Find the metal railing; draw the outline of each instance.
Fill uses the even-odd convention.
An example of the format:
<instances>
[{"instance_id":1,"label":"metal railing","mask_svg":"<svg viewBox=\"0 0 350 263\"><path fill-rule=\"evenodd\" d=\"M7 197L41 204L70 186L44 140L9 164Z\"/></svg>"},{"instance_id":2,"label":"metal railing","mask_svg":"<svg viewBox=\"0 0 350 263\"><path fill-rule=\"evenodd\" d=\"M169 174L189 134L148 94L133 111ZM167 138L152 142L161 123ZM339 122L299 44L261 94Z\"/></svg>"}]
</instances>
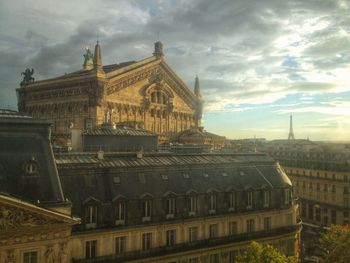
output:
<instances>
[{"instance_id":1,"label":"metal railing","mask_svg":"<svg viewBox=\"0 0 350 263\"><path fill-rule=\"evenodd\" d=\"M160 256L169 254L210 247L223 245L231 243L238 242L253 240L268 237L282 235L297 232L295 231L300 231L302 226L301 222L299 222L295 225L282 227L274 229L238 234L215 238L209 239L198 240L193 242L189 242L177 244L173 246L167 247L167 246L152 248L144 251L140 250L135 251L131 251L120 254L115 254L104 256L99 256L93 259L73 259L72 263L91 263L95 262L102 263L112 263L120 261L121 262L127 260L134 260L147 257Z\"/></svg>"}]
</instances>

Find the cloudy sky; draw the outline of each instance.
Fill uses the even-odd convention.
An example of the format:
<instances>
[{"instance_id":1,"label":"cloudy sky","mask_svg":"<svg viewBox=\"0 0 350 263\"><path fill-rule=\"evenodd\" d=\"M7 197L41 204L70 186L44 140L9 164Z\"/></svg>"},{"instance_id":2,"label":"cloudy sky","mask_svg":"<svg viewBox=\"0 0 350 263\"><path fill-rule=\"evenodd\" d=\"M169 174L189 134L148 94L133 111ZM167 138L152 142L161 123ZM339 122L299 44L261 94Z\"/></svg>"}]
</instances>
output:
<instances>
[{"instance_id":1,"label":"cloudy sky","mask_svg":"<svg viewBox=\"0 0 350 263\"><path fill-rule=\"evenodd\" d=\"M117 0L38 0L34 1L16 0L0 0L0 107L16 107L16 90L21 79L20 73L27 67L35 68L35 79L48 78L80 69L83 61L83 47L88 46L93 47L97 38L101 41L103 64L141 59L150 56L153 50L153 43L159 38L164 44L167 61L191 88L194 83L194 76L198 74L205 103L203 123L207 130L233 138L262 137L269 139L288 137L290 113L294 115L294 132L296 137L317 140L350 140L350 0L344 0L191 0L125 1Z\"/></svg>"}]
</instances>

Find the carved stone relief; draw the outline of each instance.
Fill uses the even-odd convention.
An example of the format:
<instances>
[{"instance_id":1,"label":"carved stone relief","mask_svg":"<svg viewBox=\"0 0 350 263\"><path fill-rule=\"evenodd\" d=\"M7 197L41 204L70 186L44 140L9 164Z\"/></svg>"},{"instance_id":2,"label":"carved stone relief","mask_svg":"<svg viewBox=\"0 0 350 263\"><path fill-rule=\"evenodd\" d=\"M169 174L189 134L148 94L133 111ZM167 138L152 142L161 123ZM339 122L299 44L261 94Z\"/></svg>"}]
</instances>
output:
<instances>
[{"instance_id":1,"label":"carved stone relief","mask_svg":"<svg viewBox=\"0 0 350 263\"><path fill-rule=\"evenodd\" d=\"M0 230L16 229L16 228L28 226L34 226L52 223L56 222L52 220L52 221L37 217L37 216L31 214L26 211L19 209L13 208L10 209L4 206L0 206Z\"/></svg>"}]
</instances>

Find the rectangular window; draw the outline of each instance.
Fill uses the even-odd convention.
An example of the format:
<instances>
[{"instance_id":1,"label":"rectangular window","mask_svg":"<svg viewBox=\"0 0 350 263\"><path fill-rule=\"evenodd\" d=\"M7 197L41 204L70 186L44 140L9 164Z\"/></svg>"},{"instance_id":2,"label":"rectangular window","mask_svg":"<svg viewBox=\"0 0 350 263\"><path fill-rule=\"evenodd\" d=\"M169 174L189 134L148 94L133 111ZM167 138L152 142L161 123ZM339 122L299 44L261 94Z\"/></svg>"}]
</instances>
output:
<instances>
[{"instance_id":1,"label":"rectangular window","mask_svg":"<svg viewBox=\"0 0 350 263\"><path fill-rule=\"evenodd\" d=\"M166 245L169 246L174 246L176 242L176 230L169 230L167 231L166 232Z\"/></svg>"},{"instance_id":2,"label":"rectangular window","mask_svg":"<svg viewBox=\"0 0 350 263\"><path fill-rule=\"evenodd\" d=\"M142 204L142 214L144 219L150 219L151 215L151 208L152 204L151 200L144 200Z\"/></svg>"},{"instance_id":3,"label":"rectangular window","mask_svg":"<svg viewBox=\"0 0 350 263\"><path fill-rule=\"evenodd\" d=\"M332 185L332 192L335 193L336 193L336 189L335 185Z\"/></svg>"},{"instance_id":4,"label":"rectangular window","mask_svg":"<svg viewBox=\"0 0 350 263\"><path fill-rule=\"evenodd\" d=\"M197 241L198 237L198 227L189 227L189 233L188 231L189 237L189 242L192 242Z\"/></svg>"},{"instance_id":5,"label":"rectangular window","mask_svg":"<svg viewBox=\"0 0 350 263\"><path fill-rule=\"evenodd\" d=\"M344 187L343 192L345 194L349 194L349 192L348 187Z\"/></svg>"},{"instance_id":6,"label":"rectangular window","mask_svg":"<svg viewBox=\"0 0 350 263\"><path fill-rule=\"evenodd\" d=\"M336 210L331 210L331 222L332 224L336 224Z\"/></svg>"},{"instance_id":7,"label":"rectangular window","mask_svg":"<svg viewBox=\"0 0 350 263\"><path fill-rule=\"evenodd\" d=\"M86 248L85 253L86 251L85 255L86 253L86 259L90 259L95 258L97 253L96 254L97 248L97 241L95 240L90 240L92 241L87 241L86 244Z\"/></svg>"},{"instance_id":8,"label":"rectangular window","mask_svg":"<svg viewBox=\"0 0 350 263\"><path fill-rule=\"evenodd\" d=\"M216 238L217 236L217 231L218 225L216 224L211 224L209 227L209 238Z\"/></svg>"},{"instance_id":9,"label":"rectangular window","mask_svg":"<svg viewBox=\"0 0 350 263\"><path fill-rule=\"evenodd\" d=\"M285 205L291 204L290 203L291 197L291 193L290 189L286 188L288 189L285 189L284 194L285 192L285 196L284 201Z\"/></svg>"},{"instance_id":10,"label":"rectangular window","mask_svg":"<svg viewBox=\"0 0 350 263\"><path fill-rule=\"evenodd\" d=\"M238 254L238 252L236 251L230 251L229 254L229 263L235 263L236 258Z\"/></svg>"},{"instance_id":11,"label":"rectangular window","mask_svg":"<svg viewBox=\"0 0 350 263\"><path fill-rule=\"evenodd\" d=\"M233 235L237 234L238 230L237 232L237 222L233 221L231 222L229 222L229 235Z\"/></svg>"},{"instance_id":12,"label":"rectangular window","mask_svg":"<svg viewBox=\"0 0 350 263\"><path fill-rule=\"evenodd\" d=\"M343 225L345 226L349 224L349 212L348 211L344 211L343 214Z\"/></svg>"},{"instance_id":13,"label":"rectangular window","mask_svg":"<svg viewBox=\"0 0 350 263\"><path fill-rule=\"evenodd\" d=\"M320 208L319 207L315 207L315 220L319 222L321 221L321 217Z\"/></svg>"},{"instance_id":14,"label":"rectangular window","mask_svg":"<svg viewBox=\"0 0 350 263\"><path fill-rule=\"evenodd\" d=\"M37 252L35 251L30 251L32 252L27 252L23 253L23 263L37 263L38 261Z\"/></svg>"},{"instance_id":15,"label":"rectangular window","mask_svg":"<svg viewBox=\"0 0 350 263\"><path fill-rule=\"evenodd\" d=\"M264 208L268 208L270 203L270 192L268 191L264 191L264 196L263 200L264 204Z\"/></svg>"},{"instance_id":16,"label":"rectangular window","mask_svg":"<svg viewBox=\"0 0 350 263\"><path fill-rule=\"evenodd\" d=\"M236 205L236 194L234 193L230 193L229 196L229 210L230 212L235 211Z\"/></svg>"},{"instance_id":17,"label":"rectangular window","mask_svg":"<svg viewBox=\"0 0 350 263\"><path fill-rule=\"evenodd\" d=\"M219 254L211 254L210 257L210 263L219 263Z\"/></svg>"},{"instance_id":18,"label":"rectangular window","mask_svg":"<svg viewBox=\"0 0 350 263\"><path fill-rule=\"evenodd\" d=\"M271 229L271 217L265 217L264 220L264 230L267 231Z\"/></svg>"},{"instance_id":19,"label":"rectangular window","mask_svg":"<svg viewBox=\"0 0 350 263\"><path fill-rule=\"evenodd\" d=\"M310 220L314 220L314 206L311 204L309 204L308 207L308 217Z\"/></svg>"},{"instance_id":20,"label":"rectangular window","mask_svg":"<svg viewBox=\"0 0 350 263\"><path fill-rule=\"evenodd\" d=\"M247 232L250 233L255 231L255 221L254 219L250 219L246 221L247 225Z\"/></svg>"},{"instance_id":21,"label":"rectangular window","mask_svg":"<svg viewBox=\"0 0 350 263\"><path fill-rule=\"evenodd\" d=\"M216 211L216 196L215 194L211 194L209 198L209 213L215 213Z\"/></svg>"},{"instance_id":22,"label":"rectangular window","mask_svg":"<svg viewBox=\"0 0 350 263\"><path fill-rule=\"evenodd\" d=\"M121 254L125 252L126 250L126 236L122 236L120 237L116 237L115 242L115 253L117 254Z\"/></svg>"},{"instance_id":23,"label":"rectangular window","mask_svg":"<svg viewBox=\"0 0 350 263\"><path fill-rule=\"evenodd\" d=\"M326 213L323 218L323 224L327 226L328 224L328 216Z\"/></svg>"},{"instance_id":24,"label":"rectangular window","mask_svg":"<svg viewBox=\"0 0 350 263\"><path fill-rule=\"evenodd\" d=\"M189 201L189 214L190 216L194 216L196 214L197 208L197 196L190 196Z\"/></svg>"},{"instance_id":25,"label":"rectangular window","mask_svg":"<svg viewBox=\"0 0 350 263\"><path fill-rule=\"evenodd\" d=\"M253 192L247 192L247 209L248 209L252 208L253 202Z\"/></svg>"},{"instance_id":26,"label":"rectangular window","mask_svg":"<svg viewBox=\"0 0 350 263\"><path fill-rule=\"evenodd\" d=\"M166 200L166 208L167 218L173 218L175 213L175 198L170 198Z\"/></svg>"},{"instance_id":27,"label":"rectangular window","mask_svg":"<svg viewBox=\"0 0 350 263\"><path fill-rule=\"evenodd\" d=\"M151 248L152 246L152 233L144 233L142 236L142 250L147 250Z\"/></svg>"},{"instance_id":28,"label":"rectangular window","mask_svg":"<svg viewBox=\"0 0 350 263\"><path fill-rule=\"evenodd\" d=\"M328 185L326 183L324 186L324 192L328 192Z\"/></svg>"}]
</instances>

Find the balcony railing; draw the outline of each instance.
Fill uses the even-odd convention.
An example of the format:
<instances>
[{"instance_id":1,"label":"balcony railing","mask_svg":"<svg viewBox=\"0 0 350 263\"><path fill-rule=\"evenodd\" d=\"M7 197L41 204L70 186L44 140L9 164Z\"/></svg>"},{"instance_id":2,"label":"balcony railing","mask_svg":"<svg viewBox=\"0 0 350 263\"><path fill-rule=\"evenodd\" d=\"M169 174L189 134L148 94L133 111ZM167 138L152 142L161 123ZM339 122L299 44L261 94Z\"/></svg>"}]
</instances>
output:
<instances>
[{"instance_id":1,"label":"balcony railing","mask_svg":"<svg viewBox=\"0 0 350 263\"><path fill-rule=\"evenodd\" d=\"M210 247L223 245L231 243L253 240L262 238L294 233L301 230L301 221L297 224L292 226L287 226L274 229L271 229L267 231L257 231L255 232L238 234L227 236L210 239L199 240L197 241L177 244L173 246L169 247L162 247L152 248L148 250L144 251L134 251L126 252L122 254L118 255L116 254L104 256L100 256L93 259L73 259L73 263L91 263L95 262L104 263L120 262L128 260L134 260L142 258L158 256L166 255L168 254L182 252Z\"/></svg>"}]
</instances>

